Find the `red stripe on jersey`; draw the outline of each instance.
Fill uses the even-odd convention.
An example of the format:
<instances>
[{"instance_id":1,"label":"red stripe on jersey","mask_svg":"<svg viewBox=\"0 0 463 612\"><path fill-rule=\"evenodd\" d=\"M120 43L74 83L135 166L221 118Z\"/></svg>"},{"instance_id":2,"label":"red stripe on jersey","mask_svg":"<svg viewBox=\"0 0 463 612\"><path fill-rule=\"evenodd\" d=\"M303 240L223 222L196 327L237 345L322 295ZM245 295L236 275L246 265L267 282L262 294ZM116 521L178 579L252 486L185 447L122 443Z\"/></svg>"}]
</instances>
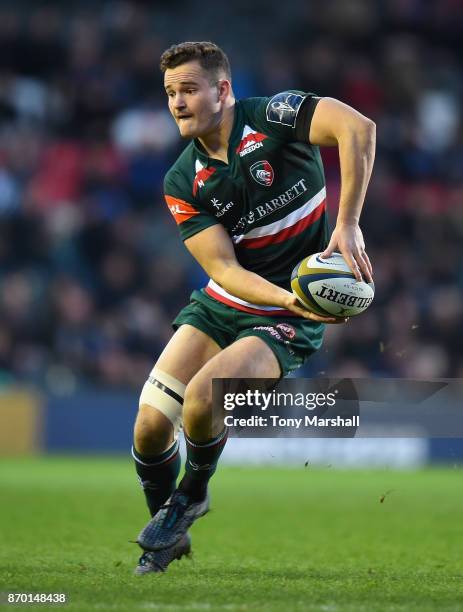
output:
<instances>
[{"instance_id":1,"label":"red stripe on jersey","mask_svg":"<svg viewBox=\"0 0 463 612\"><path fill-rule=\"evenodd\" d=\"M193 194L195 197L198 191L198 188L204 186L204 183L213 175L217 168L212 167L210 168L202 168L196 173L193 184Z\"/></svg>"},{"instance_id":2,"label":"red stripe on jersey","mask_svg":"<svg viewBox=\"0 0 463 612\"><path fill-rule=\"evenodd\" d=\"M200 213L190 204L184 200L167 195L165 195L165 199L167 203L169 209L175 220L178 225L188 220L192 217Z\"/></svg>"},{"instance_id":3,"label":"red stripe on jersey","mask_svg":"<svg viewBox=\"0 0 463 612\"><path fill-rule=\"evenodd\" d=\"M269 317L278 316L285 316L298 317L298 315L288 310L278 310L272 311L259 309L255 308L251 308L233 301L219 294L209 287L205 287L205 292L211 297L212 297L218 301L238 310L252 314L259 315L264 315Z\"/></svg>"},{"instance_id":4,"label":"red stripe on jersey","mask_svg":"<svg viewBox=\"0 0 463 612\"><path fill-rule=\"evenodd\" d=\"M276 233L255 238L243 239L239 246L252 249L264 247L273 244L277 244L295 236L301 233L320 218L326 208L326 200L323 200L317 207L317 208L304 218L300 220L295 224Z\"/></svg>"}]
</instances>

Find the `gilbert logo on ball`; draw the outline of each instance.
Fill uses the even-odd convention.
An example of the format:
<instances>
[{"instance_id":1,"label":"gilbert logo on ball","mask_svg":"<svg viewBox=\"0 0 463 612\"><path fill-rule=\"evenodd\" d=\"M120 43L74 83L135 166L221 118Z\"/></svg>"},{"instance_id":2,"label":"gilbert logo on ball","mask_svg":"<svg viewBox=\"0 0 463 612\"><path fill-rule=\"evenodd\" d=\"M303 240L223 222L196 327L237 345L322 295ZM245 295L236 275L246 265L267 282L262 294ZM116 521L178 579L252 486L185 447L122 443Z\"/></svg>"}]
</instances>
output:
<instances>
[{"instance_id":1,"label":"gilbert logo on ball","mask_svg":"<svg viewBox=\"0 0 463 612\"><path fill-rule=\"evenodd\" d=\"M356 280L354 275L340 253L333 253L329 258L321 258L321 253L316 253L305 258L295 267L291 276L291 284L293 292L303 307L319 315L324 316L351 317L360 314L366 310L373 300L374 296L374 284Z\"/></svg>"}]
</instances>

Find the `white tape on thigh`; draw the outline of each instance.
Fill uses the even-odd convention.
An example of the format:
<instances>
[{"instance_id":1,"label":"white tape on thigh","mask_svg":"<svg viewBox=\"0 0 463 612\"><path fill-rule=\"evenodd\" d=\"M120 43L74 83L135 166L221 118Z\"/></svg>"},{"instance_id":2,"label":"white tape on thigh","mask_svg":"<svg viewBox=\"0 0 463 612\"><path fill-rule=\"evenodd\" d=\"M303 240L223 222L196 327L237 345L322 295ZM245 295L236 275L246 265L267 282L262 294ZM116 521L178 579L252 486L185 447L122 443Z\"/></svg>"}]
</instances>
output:
<instances>
[{"instance_id":1,"label":"white tape on thigh","mask_svg":"<svg viewBox=\"0 0 463 612\"><path fill-rule=\"evenodd\" d=\"M151 372L142 390L139 401L139 405L146 404L151 406L157 409L167 417L172 423L174 427L174 437L176 438L182 425L182 415L183 401L186 385L159 369L155 367Z\"/></svg>"}]
</instances>

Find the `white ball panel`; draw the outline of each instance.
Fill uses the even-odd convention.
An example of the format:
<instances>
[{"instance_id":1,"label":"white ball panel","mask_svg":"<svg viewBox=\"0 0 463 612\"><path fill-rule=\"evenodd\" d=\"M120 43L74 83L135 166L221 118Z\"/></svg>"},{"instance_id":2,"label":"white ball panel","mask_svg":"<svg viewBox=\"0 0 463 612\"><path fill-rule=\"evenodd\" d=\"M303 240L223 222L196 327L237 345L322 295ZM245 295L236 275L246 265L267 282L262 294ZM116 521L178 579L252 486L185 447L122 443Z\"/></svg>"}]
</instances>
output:
<instances>
[{"instance_id":1,"label":"white ball panel","mask_svg":"<svg viewBox=\"0 0 463 612\"><path fill-rule=\"evenodd\" d=\"M329 257L323 260L320 256L320 253L316 253L309 257L306 264L307 270L308 273L311 269L325 269L328 271L336 270L348 273L352 273L349 267L340 253L335 252Z\"/></svg>"},{"instance_id":2,"label":"white ball panel","mask_svg":"<svg viewBox=\"0 0 463 612\"><path fill-rule=\"evenodd\" d=\"M328 279L312 281L307 285L310 293L319 306L328 313L338 316L354 316L363 312L370 304L374 296L374 289L371 285L362 281L361 282L348 278L338 278L334 277Z\"/></svg>"}]
</instances>

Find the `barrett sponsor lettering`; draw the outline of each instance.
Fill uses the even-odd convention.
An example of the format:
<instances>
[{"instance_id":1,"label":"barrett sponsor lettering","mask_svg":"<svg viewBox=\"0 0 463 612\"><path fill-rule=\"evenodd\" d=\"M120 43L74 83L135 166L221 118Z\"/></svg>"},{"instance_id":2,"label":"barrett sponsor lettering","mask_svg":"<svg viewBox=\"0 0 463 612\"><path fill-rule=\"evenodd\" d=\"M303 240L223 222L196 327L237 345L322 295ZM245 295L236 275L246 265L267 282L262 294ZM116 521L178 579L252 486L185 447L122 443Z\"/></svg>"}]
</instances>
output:
<instances>
[{"instance_id":1,"label":"barrett sponsor lettering","mask_svg":"<svg viewBox=\"0 0 463 612\"><path fill-rule=\"evenodd\" d=\"M301 179L284 192L276 197L260 205L256 206L255 210L241 217L232 231L233 232L243 229L246 225L250 225L276 211L286 206L302 194L307 192L306 179Z\"/></svg>"}]
</instances>

